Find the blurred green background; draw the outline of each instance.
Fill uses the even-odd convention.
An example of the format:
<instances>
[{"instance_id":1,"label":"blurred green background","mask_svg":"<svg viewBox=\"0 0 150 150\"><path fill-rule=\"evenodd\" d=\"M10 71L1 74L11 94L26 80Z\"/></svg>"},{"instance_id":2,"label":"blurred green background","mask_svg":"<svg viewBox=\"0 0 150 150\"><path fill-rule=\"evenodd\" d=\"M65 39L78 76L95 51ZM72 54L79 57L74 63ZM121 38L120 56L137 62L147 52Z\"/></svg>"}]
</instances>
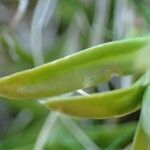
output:
<instances>
[{"instance_id":1,"label":"blurred green background","mask_svg":"<svg viewBox=\"0 0 150 150\"><path fill-rule=\"evenodd\" d=\"M123 39L130 37L144 36L149 34L150 30L150 0L46 0L12 0L0 0L0 76L2 77L12 73L35 67L44 63L49 62L76 52L86 48L106 42ZM0 98L0 150L74 150L90 150L107 149L113 150L125 148L129 150L136 126L136 121L139 116L138 112L119 119L97 120L73 118L66 116L61 116L55 113L51 112L39 104L38 100L11 100L3 98ZM111 90L131 85L131 76L127 76L122 78L117 77L113 78L108 82L85 90L88 92L99 92Z\"/></svg>"}]
</instances>

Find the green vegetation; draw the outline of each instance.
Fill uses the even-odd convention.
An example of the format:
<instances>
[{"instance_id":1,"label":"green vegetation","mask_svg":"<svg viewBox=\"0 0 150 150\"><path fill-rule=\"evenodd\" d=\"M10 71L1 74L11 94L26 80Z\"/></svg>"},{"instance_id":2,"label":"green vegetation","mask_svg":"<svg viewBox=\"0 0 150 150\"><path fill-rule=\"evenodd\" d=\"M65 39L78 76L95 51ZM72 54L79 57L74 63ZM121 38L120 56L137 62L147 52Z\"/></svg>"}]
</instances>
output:
<instances>
[{"instance_id":1,"label":"green vegetation","mask_svg":"<svg viewBox=\"0 0 150 150\"><path fill-rule=\"evenodd\" d=\"M87 1L77 0L48 1L44 3L42 0L37 1L23 1L15 2L0 2L0 11L9 16L2 15L2 22L0 25L0 129L0 149L5 150L50 150L48 149L57 150L97 150L101 149L112 150L120 149L143 150L148 150L150 143L150 121L149 117L150 99L150 38L149 33L150 27L148 15L150 12L147 6L149 2L125 1L126 2L116 1L89 0ZM10 10L14 11L18 7L16 13L12 14ZM3 26L6 21L7 27ZM33 18L30 18L31 14Z\"/></svg>"}]
</instances>

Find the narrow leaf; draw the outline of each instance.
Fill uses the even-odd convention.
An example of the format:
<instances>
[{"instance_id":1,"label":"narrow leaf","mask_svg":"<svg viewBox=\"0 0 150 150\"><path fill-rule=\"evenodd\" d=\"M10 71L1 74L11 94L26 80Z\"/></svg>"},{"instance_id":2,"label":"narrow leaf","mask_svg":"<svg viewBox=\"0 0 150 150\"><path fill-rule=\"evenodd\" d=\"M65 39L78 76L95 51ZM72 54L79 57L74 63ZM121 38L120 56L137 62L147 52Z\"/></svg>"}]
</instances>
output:
<instances>
[{"instance_id":1,"label":"narrow leaf","mask_svg":"<svg viewBox=\"0 0 150 150\"><path fill-rule=\"evenodd\" d=\"M141 122L143 129L145 132L149 137L150 139L150 118L149 120L150 112L150 86L148 86L144 94L143 99L142 105L141 118Z\"/></svg>"},{"instance_id":2,"label":"narrow leaf","mask_svg":"<svg viewBox=\"0 0 150 150\"><path fill-rule=\"evenodd\" d=\"M118 90L111 92L107 92L100 94L93 94L85 96L81 96L67 97L66 98L62 97L54 98L47 101L42 101L43 104L50 109L74 116L85 118L95 118L104 119L114 117L120 117L128 114L135 111L139 108L145 87L139 85L135 85L129 88Z\"/></svg>"},{"instance_id":3,"label":"narrow leaf","mask_svg":"<svg viewBox=\"0 0 150 150\"><path fill-rule=\"evenodd\" d=\"M133 143L132 150L149 150L150 146L150 140L146 134L145 133L141 124L141 122L139 122L139 124L137 128L137 129Z\"/></svg>"},{"instance_id":4,"label":"narrow leaf","mask_svg":"<svg viewBox=\"0 0 150 150\"><path fill-rule=\"evenodd\" d=\"M40 98L44 97L53 96L76 90L81 88L88 87L95 85L99 83L108 79L112 73L125 74L129 74L136 70L136 65L137 57L139 52L150 40L149 38L137 38L121 41L112 42L90 48L75 54L66 57L49 63L33 69L17 73L0 79L0 96L11 98Z\"/></svg>"}]
</instances>

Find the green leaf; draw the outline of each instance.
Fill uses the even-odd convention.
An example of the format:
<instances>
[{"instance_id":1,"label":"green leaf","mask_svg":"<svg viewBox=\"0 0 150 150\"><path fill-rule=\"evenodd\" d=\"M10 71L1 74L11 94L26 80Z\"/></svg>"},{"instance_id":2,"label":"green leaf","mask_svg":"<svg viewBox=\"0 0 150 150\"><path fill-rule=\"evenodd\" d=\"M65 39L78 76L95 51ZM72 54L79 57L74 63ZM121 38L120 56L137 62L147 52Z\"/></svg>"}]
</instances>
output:
<instances>
[{"instance_id":1,"label":"green leaf","mask_svg":"<svg viewBox=\"0 0 150 150\"><path fill-rule=\"evenodd\" d=\"M129 88L118 90L111 92L107 92L100 94L92 94L85 96L79 96L69 97L63 98L65 97L51 98L50 100L46 101L41 101L44 105L50 109L74 116L85 118L97 118L104 119L114 117L120 117L128 114L135 111L139 108L143 94L145 87L140 85L133 85L135 86Z\"/></svg>"},{"instance_id":2,"label":"green leaf","mask_svg":"<svg viewBox=\"0 0 150 150\"><path fill-rule=\"evenodd\" d=\"M17 99L26 98L40 98L57 95L76 90L82 88L89 87L97 84L108 79L112 73L116 72L120 74L129 74L136 70L136 66L137 56L141 49L145 47L149 43L150 39L148 38L137 38L121 41L112 42L90 48L80 52L58 60L52 62L30 70L23 71L0 79L0 96L11 98L19 98Z\"/></svg>"},{"instance_id":3,"label":"green leaf","mask_svg":"<svg viewBox=\"0 0 150 150\"><path fill-rule=\"evenodd\" d=\"M149 101L150 95L150 85L148 84L148 85L143 95L142 106L141 114L139 123L135 136L132 148L132 150L149 150L150 146L150 123L149 119L150 111L149 113L150 105L150 99ZM150 77L149 79L150 75L148 71L147 74L145 77L145 81L147 80L148 82L149 83Z\"/></svg>"},{"instance_id":4,"label":"green leaf","mask_svg":"<svg viewBox=\"0 0 150 150\"><path fill-rule=\"evenodd\" d=\"M135 137L133 143L132 150L149 150L150 144L150 140L146 134L145 133L141 124L141 123L140 121L136 131Z\"/></svg>"},{"instance_id":5,"label":"green leaf","mask_svg":"<svg viewBox=\"0 0 150 150\"><path fill-rule=\"evenodd\" d=\"M150 118L149 120L150 112L150 86L148 86L144 94L143 99L142 105L141 118L141 123L143 127L143 129L145 132L149 137L150 139Z\"/></svg>"},{"instance_id":6,"label":"green leaf","mask_svg":"<svg viewBox=\"0 0 150 150\"><path fill-rule=\"evenodd\" d=\"M64 113L70 115L78 117L87 118L95 118L104 119L114 117L120 117L126 115L135 111L139 109L143 96L143 94L145 89L149 83L150 77L150 73L148 70L135 84L128 88L97 94L92 94L84 96L63 97L60 97L52 98L46 101L41 101L41 103L50 109Z\"/></svg>"}]
</instances>

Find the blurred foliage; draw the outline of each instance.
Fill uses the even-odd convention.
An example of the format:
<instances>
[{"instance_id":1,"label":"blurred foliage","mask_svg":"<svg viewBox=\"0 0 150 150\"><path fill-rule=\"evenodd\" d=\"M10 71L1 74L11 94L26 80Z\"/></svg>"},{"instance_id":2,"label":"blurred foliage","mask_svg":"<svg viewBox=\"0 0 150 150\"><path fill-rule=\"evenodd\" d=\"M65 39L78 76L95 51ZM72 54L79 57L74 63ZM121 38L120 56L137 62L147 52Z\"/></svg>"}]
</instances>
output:
<instances>
[{"instance_id":1,"label":"blurred foliage","mask_svg":"<svg viewBox=\"0 0 150 150\"><path fill-rule=\"evenodd\" d=\"M99 20L108 19L101 28L100 23L95 25L94 22L100 11L96 11L98 0L58 0L56 6L55 10L47 26L44 27L42 39L43 41L43 53L45 62L49 62L80 50L92 46L90 45L92 34L96 28L99 38L97 44L101 43L101 38L103 42L130 37L141 36L149 34L150 28L150 10L149 8L150 0L133 0L135 1L128 0L124 1L114 0L108 0L107 5L102 6L105 1L101 0L102 7L98 8L103 8L108 7L108 14L99 15L105 17ZM31 44L31 23L33 14L37 1L33 0L29 1L29 5L25 15L17 25L13 28L11 22L17 9L19 1L1 0L0 3L0 75L1 77L9 74L34 67L31 49L30 50ZM36 101L31 100L21 101L13 101L8 99L0 98L0 150L32 150L41 129L49 112L49 111L42 106ZM95 142L99 147L114 150L128 146L131 143L136 126L137 114L135 118L131 115L126 117L125 122L122 118L103 121L85 120L75 120L76 122L93 142ZM54 127L47 140L44 149L45 150L53 149L51 150L81 150L84 148L62 123L59 119ZM100 92L99 88L104 89L105 87L96 86L95 88L89 89L89 91ZM103 31L99 36L99 30ZM115 15L119 13L121 17ZM135 122L129 122L131 117L131 120Z\"/></svg>"}]
</instances>

